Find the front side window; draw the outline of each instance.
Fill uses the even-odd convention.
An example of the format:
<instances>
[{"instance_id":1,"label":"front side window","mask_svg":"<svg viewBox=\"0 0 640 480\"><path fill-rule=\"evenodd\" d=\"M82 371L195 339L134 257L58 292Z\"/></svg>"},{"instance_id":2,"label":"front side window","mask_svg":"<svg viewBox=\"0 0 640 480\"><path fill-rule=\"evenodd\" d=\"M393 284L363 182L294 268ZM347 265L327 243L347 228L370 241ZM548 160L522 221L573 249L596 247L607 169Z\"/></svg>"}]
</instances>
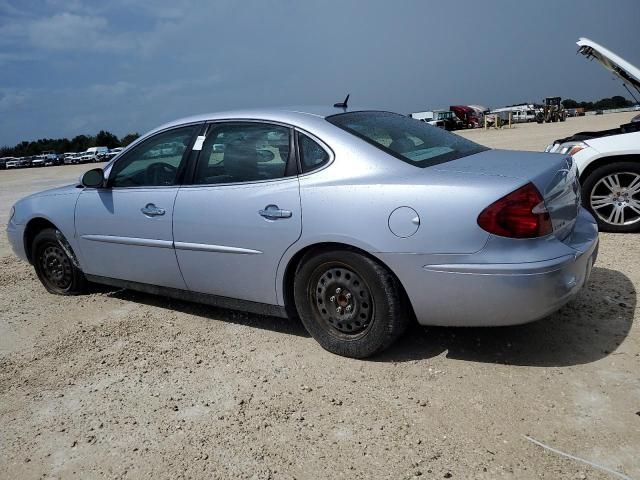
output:
<instances>
[{"instance_id":1,"label":"front side window","mask_svg":"<svg viewBox=\"0 0 640 480\"><path fill-rule=\"evenodd\" d=\"M386 112L364 111L339 114L327 117L329 122L362 139L397 158L417 167L423 168L439 164L487 150L487 148L459 136L399 114Z\"/></svg>"},{"instance_id":2,"label":"front side window","mask_svg":"<svg viewBox=\"0 0 640 480\"><path fill-rule=\"evenodd\" d=\"M316 142L304 134L298 133L298 142L302 171L306 173L321 167L329 161L329 154Z\"/></svg>"},{"instance_id":3,"label":"front side window","mask_svg":"<svg viewBox=\"0 0 640 480\"><path fill-rule=\"evenodd\" d=\"M110 174L109 185L113 187L137 187L160 186L170 186L178 184L178 173L186 158L185 153L199 125L193 125L176 129L159 134L139 144L114 164Z\"/></svg>"},{"instance_id":4,"label":"front side window","mask_svg":"<svg viewBox=\"0 0 640 480\"><path fill-rule=\"evenodd\" d=\"M261 123L248 122L244 123L218 124L211 124L200 154L194 180L194 184L215 184L249 182L282 178L285 174L290 151L290 129L282 126Z\"/></svg>"}]
</instances>

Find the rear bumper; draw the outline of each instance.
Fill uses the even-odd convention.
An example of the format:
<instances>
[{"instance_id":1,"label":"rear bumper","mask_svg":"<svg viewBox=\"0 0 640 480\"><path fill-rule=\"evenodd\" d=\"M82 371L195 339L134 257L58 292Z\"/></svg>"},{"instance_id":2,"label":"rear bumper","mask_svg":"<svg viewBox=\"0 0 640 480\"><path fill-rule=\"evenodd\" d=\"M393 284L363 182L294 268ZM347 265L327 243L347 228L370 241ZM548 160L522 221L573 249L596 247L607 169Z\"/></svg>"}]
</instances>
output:
<instances>
[{"instance_id":1,"label":"rear bumper","mask_svg":"<svg viewBox=\"0 0 640 480\"><path fill-rule=\"evenodd\" d=\"M598 233L592 218L588 213L583 212L570 243L564 244L563 255L540 261L516 263L480 263L416 264L422 255L405 255L400 256L392 255L382 257L396 273L406 290L419 323L423 325L464 326L500 326L521 324L544 318L558 309L573 298L587 282L598 253Z\"/></svg>"}]
</instances>

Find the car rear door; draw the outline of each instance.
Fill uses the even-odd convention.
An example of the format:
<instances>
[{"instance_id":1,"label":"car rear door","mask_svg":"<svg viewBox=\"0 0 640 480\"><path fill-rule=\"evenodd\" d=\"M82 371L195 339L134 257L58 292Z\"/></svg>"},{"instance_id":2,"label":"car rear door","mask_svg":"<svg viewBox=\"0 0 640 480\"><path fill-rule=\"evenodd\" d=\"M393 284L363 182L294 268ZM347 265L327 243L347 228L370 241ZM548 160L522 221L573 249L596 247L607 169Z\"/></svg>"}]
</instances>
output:
<instances>
[{"instance_id":1,"label":"car rear door","mask_svg":"<svg viewBox=\"0 0 640 480\"><path fill-rule=\"evenodd\" d=\"M188 288L196 292L268 304L277 304L275 279L278 265L285 252L300 236L302 227L298 177L292 145L292 131L289 127L270 123L245 121L241 122L224 122L210 124L197 163L193 164L192 184L181 187L176 198L173 221L174 241L179 265Z\"/></svg>"},{"instance_id":2,"label":"car rear door","mask_svg":"<svg viewBox=\"0 0 640 480\"><path fill-rule=\"evenodd\" d=\"M76 228L83 260L83 270L89 275L182 289L186 288L179 269L173 246L172 217L174 204L194 136L203 125L185 126L168 130L155 135L144 141L118 159L109 172L109 180L106 188L85 188L80 195L76 207ZM176 148L161 153L159 146L169 142Z\"/></svg>"}]
</instances>

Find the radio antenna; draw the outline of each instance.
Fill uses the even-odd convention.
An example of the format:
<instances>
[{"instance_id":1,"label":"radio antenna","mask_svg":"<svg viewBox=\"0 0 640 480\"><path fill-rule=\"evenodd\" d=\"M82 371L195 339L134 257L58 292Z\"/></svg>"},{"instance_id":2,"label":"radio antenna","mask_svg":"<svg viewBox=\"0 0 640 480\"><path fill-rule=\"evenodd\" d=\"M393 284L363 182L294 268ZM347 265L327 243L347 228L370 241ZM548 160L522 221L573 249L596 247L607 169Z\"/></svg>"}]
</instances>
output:
<instances>
[{"instance_id":1,"label":"radio antenna","mask_svg":"<svg viewBox=\"0 0 640 480\"><path fill-rule=\"evenodd\" d=\"M347 95L343 102L339 102L334 104L334 107L337 108L342 108L346 110L348 107L348 102L350 95L351 94L347 94Z\"/></svg>"}]
</instances>

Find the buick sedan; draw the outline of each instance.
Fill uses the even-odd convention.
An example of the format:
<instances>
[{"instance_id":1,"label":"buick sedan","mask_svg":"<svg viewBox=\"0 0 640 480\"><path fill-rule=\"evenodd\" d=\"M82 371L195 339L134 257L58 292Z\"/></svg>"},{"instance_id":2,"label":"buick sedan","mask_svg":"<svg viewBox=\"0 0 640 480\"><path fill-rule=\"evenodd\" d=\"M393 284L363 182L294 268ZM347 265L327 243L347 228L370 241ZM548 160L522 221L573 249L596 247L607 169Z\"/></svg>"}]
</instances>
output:
<instances>
[{"instance_id":1,"label":"buick sedan","mask_svg":"<svg viewBox=\"0 0 640 480\"><path fill-rule=\"evenodd\" d=\"M89 170L78 183L32 195L14 204L6 232L17 256L30 262L48 292L65 295L79 294L94 282L251 312L300 319L311 335L328 351L360 359L380 352L397 339L412 320L424 325L491 326L519 324L544 318L570 300L586 283L597 254L598 236L595 220L581 205L576 166L569 155L493 150L397 113L367 110L314 108L240 111L191 117L161 126L130 145L103 168Z\"/></svg>"}]
</instances>

